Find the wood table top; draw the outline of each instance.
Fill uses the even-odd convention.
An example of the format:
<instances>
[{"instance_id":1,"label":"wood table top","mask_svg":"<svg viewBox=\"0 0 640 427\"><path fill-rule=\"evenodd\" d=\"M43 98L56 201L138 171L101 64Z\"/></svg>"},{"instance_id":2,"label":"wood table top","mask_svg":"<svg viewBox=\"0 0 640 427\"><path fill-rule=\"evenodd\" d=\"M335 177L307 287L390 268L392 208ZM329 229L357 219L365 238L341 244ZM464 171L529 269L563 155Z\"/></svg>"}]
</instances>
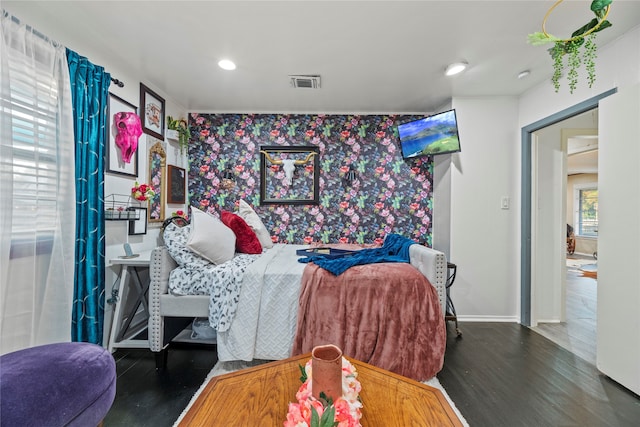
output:
<instances>
[{"instance_id":1,"label":"wood table top","mask_svg":"<svg viewBox=\"0 0 640 427\"><path fill-rule=\"evenodd\" d=\"M295 402L295 395L301 384L299 365L303 365L311 358L310 353L287 359L268 363L212 378L179 424L180 427L193 426L282 426L286 418L289 402ZM363 427L463 426L440 390L399 375L347 357L350 362L355 366L362 389L360 396L363 404L361 423Z\"/></svg>"}]
</instances>

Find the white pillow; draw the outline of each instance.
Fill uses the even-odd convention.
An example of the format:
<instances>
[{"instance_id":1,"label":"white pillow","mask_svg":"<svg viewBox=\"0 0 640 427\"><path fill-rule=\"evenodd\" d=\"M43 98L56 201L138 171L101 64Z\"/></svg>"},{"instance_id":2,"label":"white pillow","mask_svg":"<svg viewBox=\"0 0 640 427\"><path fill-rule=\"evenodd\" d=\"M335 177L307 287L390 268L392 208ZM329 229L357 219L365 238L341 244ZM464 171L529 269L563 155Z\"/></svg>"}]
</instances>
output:
<instances>
[{"instance_id":1,"label":"white pillow","mask_svg":"<svg viewBox=\"0 0 640 427\"><path fill-rule=\"evenodd\" d=\"M168 224L163 233L163 240L172 258L182 267L200 269L211 265L210 261L193 252L186 246L191 230L191 225L189 224L181 227L173 223Z\"/></svg>"},{"instance_id":2,"label":"white pillow","mask_svg":"<svg viewBox=\"0 0 640 427\"><path fill-rule=\"evenodd\" d=\"M221 264L232 259L234 255L236 238L234 232L217 218L194 207L191 207L191 232L187 243L187 247L194 252L207 259L214 264Z\"/></svg>"},{"instance_id":3,"label":"white pillow","mask_svg":"<svg viewBox=\"0 0 640 427\"><path fill-rule=\"evenodd\" d=\"M261 244L264 249L268 249L273 247L273 243L269 232L257 214L248 203L243 200L239 200L239 208L238 215L252 228Z\"/></svg>"}]
</instances>

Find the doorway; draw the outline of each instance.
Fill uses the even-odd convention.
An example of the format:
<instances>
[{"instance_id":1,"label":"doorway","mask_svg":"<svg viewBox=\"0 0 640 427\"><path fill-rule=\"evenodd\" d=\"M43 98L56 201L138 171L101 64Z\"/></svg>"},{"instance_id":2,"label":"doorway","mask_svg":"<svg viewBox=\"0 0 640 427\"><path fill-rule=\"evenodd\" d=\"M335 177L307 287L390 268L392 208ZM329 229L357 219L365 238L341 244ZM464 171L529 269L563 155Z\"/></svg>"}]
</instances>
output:
<instances>
[{"instance_id":1,"label":"doorway","mask_svg":"<svg viewBox=\"0 0 640 427\"><path fill-rule=\"evenodd\" d=\"M599 100L616 93L618 89L612 89L567 109L527 126L522 129L522 169L521 191L522 197L521 216L521 325L532 326L532 307L535 308L535 298L538 297L537 289L532 289L532 278L538 279L532 269L539 261L533 252L534 234L536 230L533 221L534 217L533 204L534 175L533 170L534 158L533 145L536 138L536 132L568 119L597 108ZM557 229L558 243L565 231L558 220L554 224ZM565 249L564 245L558 244L552 250L564 253ZM552 263L560 268L565 267L557 261L559 257L555 257ZM561 302L555 300L555 308L562 307ZM539 221L535 225L540 226ZM533 319L537 323L537 317Z\"/></svg>"},{"instance_id":2,"label":"doorway","mask_svg":"<svg viewBox=\"0 0 640 427\"><path fill-rule=\"evenodd\" d=\"M534 263L532 267L532 330L540 334L591 363L596 363L596 316L597 302L596 261L592 255L596 250L597 236L598 110L595 108L535 132L533 147L533 226L534 230L532 242Z\"/></svg>"}]
</instances>

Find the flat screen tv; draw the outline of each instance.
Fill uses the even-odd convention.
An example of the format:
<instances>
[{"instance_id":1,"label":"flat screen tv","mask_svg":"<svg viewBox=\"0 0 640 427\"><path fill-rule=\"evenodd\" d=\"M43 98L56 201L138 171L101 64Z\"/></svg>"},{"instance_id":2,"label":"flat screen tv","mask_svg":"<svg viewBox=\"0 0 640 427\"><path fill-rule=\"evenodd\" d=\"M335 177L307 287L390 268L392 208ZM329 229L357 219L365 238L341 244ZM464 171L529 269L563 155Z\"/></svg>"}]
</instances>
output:
<instances>
[{"instance_id":1,"label":"flat screen tv","mask_svg":"<svg viewBox=\"0 0 640 427\"><path fill-rule=\"evenodd\" d=\"M443 112L424 118L397 125L402 155L404 159L423 156L427 156L457 152L461 151L455 109Z\"/></svg>"}]
</instances>

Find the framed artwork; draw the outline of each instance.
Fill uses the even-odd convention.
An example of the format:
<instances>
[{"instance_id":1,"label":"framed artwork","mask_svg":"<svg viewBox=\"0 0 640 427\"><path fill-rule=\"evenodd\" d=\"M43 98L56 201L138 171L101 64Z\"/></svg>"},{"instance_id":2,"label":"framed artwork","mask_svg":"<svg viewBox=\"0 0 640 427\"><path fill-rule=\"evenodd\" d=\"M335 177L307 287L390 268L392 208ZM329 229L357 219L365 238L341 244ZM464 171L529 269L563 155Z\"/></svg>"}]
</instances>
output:
<instances>
[{"instance_id":1,"label":"framed artwork","mask_svg":"<svg viewBox=\"0 0 640 427\"><path fill-rule=\"evenodd\" d=\"M164 219L164 207L165 203L164 199L165 185L166 178L165 175L165 168L166 154L161 142L157 141L149 150L149 183L153 187L155 194L152 198L148 200L149 204L148 218L149 222L162 222Z\"/></svg>"},{"instance_id":2,"label":"framed artwork","mask_svg":"<svg viewBox=\"0 0 640 427\"><path fill-rule=\"evenodd\" d=\"M185 204L185 181L186 173L185 169L172 165L167 165L167 178L168 182L167 203L178 204Z\"/></svg>"},{"instance_id":3,"label":"framed artwork","mask_svg":"<svg viewBox=\"0 0 640 427\"><path fill-rule=\"evenodd\" d=\"M319 193L320 155L318 146L260 146L260 172L261 176L260 191L260 204L319 204Z\"/></svg>"},{"instance_id":4,"label":"framed artwork","mask_svg":"<svg viewBox=\"0 0 640 427\"><path fill-rule=\"evenodd\" d=\"M124 120L118 120L119 113L134 113L137 117L137 107L121 98L109 92L109 101L107 107L107 112L108 122L106 139L108 146L106 150L106 172L109 173L135 177L138 175L138 140L141 135L137 135L134 128L131 132L125 131L127 137L124 142L126 146L118 146L116 139L118 132L117 122L126 123ZM140 133L139 127L137 133Z\"/></svg>"},{"instance_id":5,"label":"framed artwork","mask_svg":"<svg viewBox=\"0 0 640 427\"><path fill-rule=\"evenodd\" d=\"M130 210L136 210L136 216L138 219L129 221L129 226L128 235L142 235L147 233L147 207L131 207Z\"/></svg>"},{"instance_id":6,"label":"framed artwork","mask_svg":"<svg viewBox=\"0 0 640 427\"><path fill-rule=\"evenodd\" d=\"M140 110L142 114L141 119L143 132L161 140L164 140L165 116L165 100L143 84L140 82Z\"/></svg>"}]
</instances>

